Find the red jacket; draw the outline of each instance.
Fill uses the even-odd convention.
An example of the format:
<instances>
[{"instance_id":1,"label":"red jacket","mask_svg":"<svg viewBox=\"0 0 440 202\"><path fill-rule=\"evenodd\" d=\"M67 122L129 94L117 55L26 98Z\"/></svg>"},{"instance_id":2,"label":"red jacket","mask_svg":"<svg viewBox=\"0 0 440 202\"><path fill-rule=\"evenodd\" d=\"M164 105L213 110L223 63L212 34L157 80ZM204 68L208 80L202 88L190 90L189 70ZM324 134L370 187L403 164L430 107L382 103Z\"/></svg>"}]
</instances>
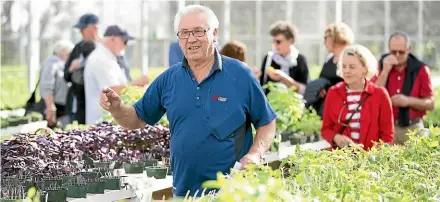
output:
<instances>
[{"instance_id":1,"label":"red jacket","mask_svg":"<svg viewBox=\"0 0 440 202\"><path fill-rule=\"evenodd\" d=\"M360 134L359 143L364 145L364 149L368 150L373 146L373 142L377 142L381 140L386 143L390 144L393 142L394 132L393 112L390 98L385 88L375 86L372 82L367 81L365 89L361 97L361 101L368 93L370 95L363 104L360 110ZM341 122L345 123L346 119L345 119L348 109L344 105L347 99L346 90L346 85L344 82L340 82L329 89L324 106L323 119L323 123L321 131L323 138L333 145L333 138L336 134L340 134L343 127L338 121L339 116L341 112ZM342 134L350 137L350 128L347 126Z\"/></svg>"}]
</instances>

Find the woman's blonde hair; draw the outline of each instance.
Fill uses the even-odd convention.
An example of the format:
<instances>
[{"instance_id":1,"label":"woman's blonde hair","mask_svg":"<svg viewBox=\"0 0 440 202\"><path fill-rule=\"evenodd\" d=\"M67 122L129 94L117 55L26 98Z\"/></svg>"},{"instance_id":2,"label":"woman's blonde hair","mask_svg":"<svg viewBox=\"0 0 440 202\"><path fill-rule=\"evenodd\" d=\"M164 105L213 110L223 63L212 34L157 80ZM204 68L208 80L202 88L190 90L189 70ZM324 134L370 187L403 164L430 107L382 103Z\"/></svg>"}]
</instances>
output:
<instances>
[{"instance_id":1,"label":"woman's blonde hair","mask_svg":"<svg viewBox=\"0 0 440 202\"><path fill-rule=\"evenodd\" d=\"M354 40L354 34L351 28L346 24L342 22L338 22L340 23L335 23L329 24L325 30L325 35L333 40L334 43L342 45L349 45L353 44Z\"/></svg>"},{"instance_id":2,"label":"woman's blonde hair","mask_svg":"<svg viewBox=\"0 0 440 202\"><path fill-rule=\"evenodd\" d=\"M341 77L342 79L342 72L343 56L346 55L352 55L358 58L361 64L366 68L367 68L367 73L365 77L369 80L370 79L377 74L378 68L378 63L376 58L369 49L362 45L358 44L354 45L352 45L345 48L340 56L340 57L337 68L337 75Z\"/></svg>"}]
</instances>

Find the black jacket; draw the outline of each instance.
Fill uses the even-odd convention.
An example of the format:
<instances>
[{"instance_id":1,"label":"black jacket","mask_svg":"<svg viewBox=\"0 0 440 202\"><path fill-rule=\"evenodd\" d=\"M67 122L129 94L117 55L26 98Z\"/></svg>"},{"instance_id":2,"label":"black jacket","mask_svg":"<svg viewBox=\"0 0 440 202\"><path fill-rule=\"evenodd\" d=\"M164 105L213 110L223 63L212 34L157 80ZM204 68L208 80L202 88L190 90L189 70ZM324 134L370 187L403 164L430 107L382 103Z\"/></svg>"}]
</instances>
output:
<instances>
[{"instance_id":1,"label":"black jacket","mask_svg":"<svg viewBox=\"0 0 440 202\"><path fill-rule=\"evenodd\" d=\"M289 76L296 81L301 83L305 85L310 81L310 78L308 65L305 57L301 54L299 54L297 60L297 66L291 67L289 71ZM271 80L268 76L266 81L264 81L264 77L263 74L260 78L260 82L261 86L262 86L268 83L269 81L273 82L275 81ZM268 55L266 54L263 60L261 68L261 71L264 75L266 62ZM282 67L276 63L272 60L271 66L276 69L280 69ZM265 89L265 93L267 94L269 90Z\"/></svg>"}]
</instances>

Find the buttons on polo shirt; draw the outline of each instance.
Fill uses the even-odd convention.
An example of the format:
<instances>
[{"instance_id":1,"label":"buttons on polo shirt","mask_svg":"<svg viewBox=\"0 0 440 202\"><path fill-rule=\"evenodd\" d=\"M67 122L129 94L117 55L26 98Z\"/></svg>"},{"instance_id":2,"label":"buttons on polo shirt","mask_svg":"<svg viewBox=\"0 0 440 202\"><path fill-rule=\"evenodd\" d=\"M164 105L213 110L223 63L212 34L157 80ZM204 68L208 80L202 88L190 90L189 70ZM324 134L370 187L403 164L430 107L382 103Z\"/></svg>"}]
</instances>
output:
<instances>
[{"instance_id":1,"label":"buttons on polo shirt","mask_svg":"<svg viewBox=\"0 0 440 202\"><path fill-rule=\"evenodd\" d=\"M400 89L397 89L397 93L400 93Z\"/></svg>"},{"instance_id":2,"label":"buttons on polo shirt","mask_svg":"<svg viewBox=\"0 0 440 202\"><path fill-rule=\"evenodd\" d=\"M197 87L197 90L201 89L199 88L201 87Z\"/></svg>"},{"instance_id":3,"label":"buttons on polo shirt","mask_svg":"<svg viewBox=\"0 0 440 202\"><path fill-rule=\"evenodd\" d=\"M195 98L198 100L201 98L198 96Z\"/></svg>"},{"instance_id":4,"label":"buttons on polo shirt","mask_svg":"<svg viewBox=\"0 0 440 202\"><path fill-rule=\"evenodd\" d=\"M400 82L401 78L400 75L399 77L398 75L397 80L399 80Z\"/></svg>"}]
</instances>

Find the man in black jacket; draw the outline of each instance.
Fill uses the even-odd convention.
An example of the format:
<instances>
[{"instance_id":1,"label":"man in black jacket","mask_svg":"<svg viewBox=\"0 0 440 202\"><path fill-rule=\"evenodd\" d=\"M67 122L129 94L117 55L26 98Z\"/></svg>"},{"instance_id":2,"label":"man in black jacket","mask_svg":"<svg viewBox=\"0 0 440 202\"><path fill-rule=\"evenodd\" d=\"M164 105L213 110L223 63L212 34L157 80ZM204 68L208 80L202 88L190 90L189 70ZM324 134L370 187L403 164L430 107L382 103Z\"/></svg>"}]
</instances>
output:
<instances>
[{"instance_id":1,"label":"man in black jacket","mask_svg":"<svg viewBox=\"0 0 440 202\"><path fill-rule=\"evenodd\" d=\"M407 134L408 130L412 130L423 128L423 119L427 111L434 109L434 97L429 69L426 64L411 53L411 45L409 36L403 32L396 32L390 36L389 43L389 48L390 52L382 56L379 62L379 67L380 73L378 77L372 79L378 86L386 88L390 96L393 107L393 115L395 123L394 130L395 131L394 140L394 144L404 144L409 138Z\"/></svg>"},{"instance_id":2,"label":"man in black jacket","mask_svg":"<svg viewBox=\"0 0 440 202\"><path fill-rule=\"evenodd\" d=\"M84 41L96 41L99 39L98 34L98 27L99 19L96 15L92 14L85 14L79 18L79 22L73 27L80 29L82 37L82 41L76 44L69 57L65 65L64 74L64 78L67 82L71 82L72 85L69 91L68 103L66 104L71 112L73 107L73 96L77 99L76 113L76 119L79 124L85 124L85 97L84 86L76 83L72 82L71 78L72 72L80 66L82 59L82 45Z\"/></svg>"}]
</instances>

